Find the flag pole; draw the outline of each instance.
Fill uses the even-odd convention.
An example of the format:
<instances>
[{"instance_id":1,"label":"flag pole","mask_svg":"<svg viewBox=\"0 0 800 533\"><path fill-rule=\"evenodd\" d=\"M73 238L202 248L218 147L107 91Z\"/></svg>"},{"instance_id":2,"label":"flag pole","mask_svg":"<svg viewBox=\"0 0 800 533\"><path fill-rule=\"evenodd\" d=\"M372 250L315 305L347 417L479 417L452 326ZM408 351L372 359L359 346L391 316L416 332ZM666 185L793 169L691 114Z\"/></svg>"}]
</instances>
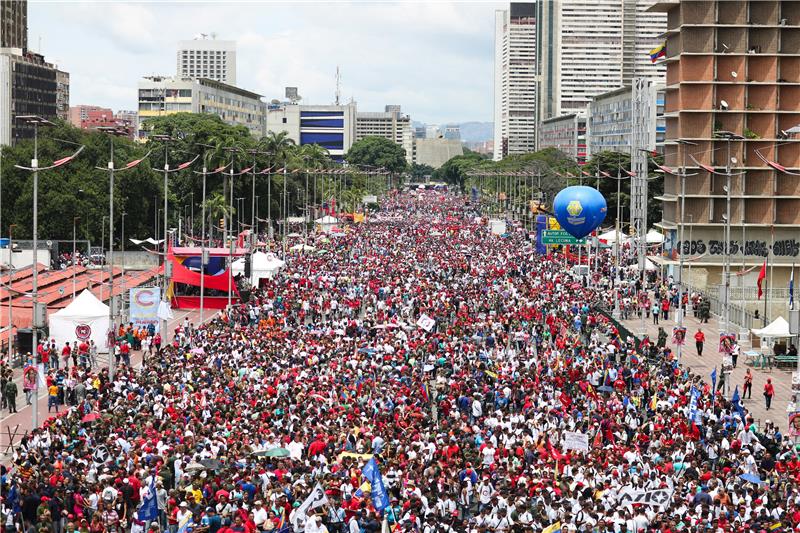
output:
<instances>
[{"instance_id":1,"label":"flag pole","mask_svg":"<svg viewBox=\"0 0 800 533\"><path fill-rule=\"evenodd\" d=\"M771 245L768 251L766 260L768 266L770 270L770 275L768 279L766 279L766 288L764 301L763 322L765 328L768 323L768 319L767 312L768 308L769 292L771 287L770 278L772 277L774 262L770 262L770 255L774 247L774 226L771 226Z\"/></svg>"}]
</instances>

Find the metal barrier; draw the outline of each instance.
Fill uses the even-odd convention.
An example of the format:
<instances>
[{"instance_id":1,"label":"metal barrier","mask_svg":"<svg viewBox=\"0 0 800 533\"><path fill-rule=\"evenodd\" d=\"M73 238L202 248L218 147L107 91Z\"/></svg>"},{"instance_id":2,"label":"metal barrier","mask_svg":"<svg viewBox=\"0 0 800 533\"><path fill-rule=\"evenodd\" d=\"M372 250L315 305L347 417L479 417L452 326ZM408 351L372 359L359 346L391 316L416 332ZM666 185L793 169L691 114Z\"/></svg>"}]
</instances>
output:
<instances>
[{"instance_id":1,"label":"metal barrier","mask_svg":"<svg viewBox=\"0 0 800 533\"><path fill-rule=\"evenodd\" d=\"M731 323L738 326L743 329L751 329L755 327L761 327L761 319L756 319L755 314L739 305L733 303L729 303L729 317ZM691 295L693 292L698 294L709 301L710 305L710 312L720 318L723 313L723 303L718 296L719 292L718 287L712 287L709 289L702 289L684 284L684 291Z\"/></svg>"}]
</instances>

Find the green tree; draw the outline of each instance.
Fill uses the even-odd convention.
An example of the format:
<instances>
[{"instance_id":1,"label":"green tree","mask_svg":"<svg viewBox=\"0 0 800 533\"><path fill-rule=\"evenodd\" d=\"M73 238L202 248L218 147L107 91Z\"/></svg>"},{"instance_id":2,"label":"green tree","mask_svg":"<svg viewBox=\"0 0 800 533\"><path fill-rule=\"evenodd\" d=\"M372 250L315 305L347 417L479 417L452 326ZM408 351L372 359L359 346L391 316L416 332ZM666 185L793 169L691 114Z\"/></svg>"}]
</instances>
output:
<instances>
[{"instance_id":1,"label":"green tree","mask_svg":"<svg viewBox=\"0 0 800 533\"><path fill-rule=\"evenodd\" d=\"M406 156L405 150L397 144L386 138L373 136L368 136L354 143L351 147L346 156L346 160L351 164L366 167L381 167L395 173L404 171L407 167Z\"/></svg>"},{"instance_id":2,"label":"green tree","mask_svg":"<svg viewBox=\"0 0 800 533\"><path fill-rule=\"evenodd\" d=\"M423 164L413 163L409 170L409 175L413 180L418 181L422 180L429 176L432 176L435 170L431 165Z\"/></svg>"},{"instance_id":3,"label":"green tree","mask_svg":"<svg viewBox=\"0 0 800 533\"><path fill-rule=\"evenodd\" d=\"M456 156L448 160L439 168L434 171L433 175L433 179L437 181L443 181L449 184L454 185L463 191L466 187L466 183L470 172L474 170L484 159L478 154L473 152L468 154Z\"/></svg>"}]
</instances>

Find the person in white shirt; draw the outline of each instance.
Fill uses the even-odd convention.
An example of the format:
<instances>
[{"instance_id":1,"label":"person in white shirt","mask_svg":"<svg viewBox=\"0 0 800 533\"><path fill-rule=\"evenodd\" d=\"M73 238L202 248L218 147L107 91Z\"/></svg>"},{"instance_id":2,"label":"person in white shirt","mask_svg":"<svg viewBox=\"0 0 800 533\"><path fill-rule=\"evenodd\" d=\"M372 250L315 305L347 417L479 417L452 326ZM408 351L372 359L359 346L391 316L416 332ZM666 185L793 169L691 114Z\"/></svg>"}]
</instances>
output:
<instances>
[{"instance_id":1,"label":"person in white shirt","mask_svg":"<svg viewBox=\"0 0 800 533\"><path fill-rule=\"evenodd\" d=\"M259 530L263 529L265 523L269 517L268 512L264 506L262 500L258 500L254 502L253 517L254 515L254 522L256 526Z\"/></svg>"}]
</instances>

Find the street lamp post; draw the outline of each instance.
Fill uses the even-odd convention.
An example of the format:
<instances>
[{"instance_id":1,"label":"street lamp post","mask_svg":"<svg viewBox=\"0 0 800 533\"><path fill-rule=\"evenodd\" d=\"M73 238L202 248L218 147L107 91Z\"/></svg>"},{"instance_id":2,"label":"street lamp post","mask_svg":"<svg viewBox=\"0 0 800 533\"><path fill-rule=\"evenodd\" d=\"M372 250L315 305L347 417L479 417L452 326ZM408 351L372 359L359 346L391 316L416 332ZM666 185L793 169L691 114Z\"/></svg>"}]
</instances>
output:
<instances>
[{"instance_id":1,"label":"street lamp post","mask_svg":"<svg viewBox=\"0 0 800 533\"><path fill-rule=\"evenodd\" d=\"M39 170L45 170L57 167L67 163L73 159L84 149L83 145L71 156L54 162L50 167L40 168L38 160L38 130L40 126L53 126L52 122L39 116L31 115L16 116L16 119L34 127L34 153L30 167L15 165L19 169L31 171L33 175L33 219L32 226L33 246L32 261L33 265L32 272L32 288L31 292L33 321L32 328L32 349L36 376L34 380L32 414L32 428L38 428L38 399L39 379L38 340L38 328L44 327L43 318L44 313L40 312L38 298L38 176Z\"/></svg>"},{"instance_id":2,"label":"street lamp post","mask_svg":"<svg viewBox=\"0 0 800 533\"><path fill-rule=\"evenodd\" d=\"M12 353L13 327L13 312L12 295L10 291L8 293L8 346L9 362L11 361ZM16 224L10 224L9 228L9 290L10 288L12 283L14 273L13 256L13 230L16 226Z\"/></svg>"},{"instance_id":3,"label":"street lamp post","mask_svg":"<svg viewBox=\"0 0 800 533\"><path fill-rule=\"evenodd\" d=\"M163 275L161 300L163 304L167 304L167 292L171 275L171 269L167 260L168 240L168 177L170 172L169 163L169 142L176 140L169 135L158 134L150 136L154 140L163 142L164 146L163 187L163 265ZM166 318L161 318L160 328L162 339L162 343L166 344L168 339L167 322Z\"/></svg>"},{"instance_id":4,"label":"street lamp post","mask_svg":"<svg viewBox=\"0 0 800 533\"><path fill-rule=\"evenodd\" d=\"M77 266L76 259L77 255L76 250L76 229L77 223L80 219L80 217L73 217L73 236L72 259L72 298L74 299L76 295L76 276Z\"/></svg>"},{"instance_id":5,"label":"street lamp post","mask_svg":"<svg viewBox=\"0 0 800 533\"><path fill-rule=\"evenodd\" d=\"M120 312L120 316L123 323L126 321L125 304L125 294L126 296L125 287L125 218L127 214L124 210L121 214L121 287Z\"/></svg>"}]
</instances>

